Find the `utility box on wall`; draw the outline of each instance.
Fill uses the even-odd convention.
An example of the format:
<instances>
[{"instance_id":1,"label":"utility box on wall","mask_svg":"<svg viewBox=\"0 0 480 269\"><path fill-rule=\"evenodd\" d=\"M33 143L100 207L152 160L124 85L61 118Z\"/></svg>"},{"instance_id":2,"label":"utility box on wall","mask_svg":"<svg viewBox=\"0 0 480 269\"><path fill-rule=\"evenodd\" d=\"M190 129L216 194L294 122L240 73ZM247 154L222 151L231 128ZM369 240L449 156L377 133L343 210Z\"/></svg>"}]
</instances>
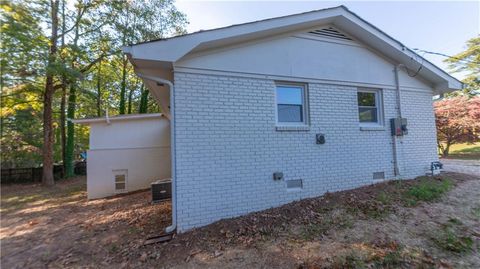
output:
<instances>
[{"instance_id":1,"label":"utility box on wall","mask_svg":"<svg viewBox=\"0 0 480 269\"><path fill-rule=\"evenodd\" d=\"M390 119L391 131L391 135L394 136L403 136L408 134L407 124L407 120L406 118L402 118L398 117L400 118L394 118Z\"/></svg>"}]
</instances>

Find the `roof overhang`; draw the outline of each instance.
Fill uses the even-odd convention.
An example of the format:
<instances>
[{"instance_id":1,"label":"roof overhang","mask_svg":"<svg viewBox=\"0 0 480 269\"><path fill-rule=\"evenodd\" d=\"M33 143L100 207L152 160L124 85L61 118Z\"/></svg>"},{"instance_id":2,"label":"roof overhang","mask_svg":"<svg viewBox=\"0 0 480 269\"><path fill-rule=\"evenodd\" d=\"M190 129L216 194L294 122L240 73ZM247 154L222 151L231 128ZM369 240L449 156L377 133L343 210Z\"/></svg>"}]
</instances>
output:
<instances>
[{"instance_id":1,"label":"roof overhang","mask_svg":"<svg viewBox=\"0 0 480 269\"><path fill-rule=\"evenodd\" d=\"M158 62L161 66L170 66L187 55L201 51L229 45L277 35L284 33L298 31L319 25L332 24L345 31L364 44L388 57L397 63L403 65L412 70L416 70L422 65L419 75L433 84L435 92L442 93L462 89L464 84L408 48L400 42L396 40L343 6L326 9L270 19L188 34L171 38L137 44L123 48L124 52L129 55L130 60L138 67L146 68L142 63Z\"/></svg>"}]
</instances>

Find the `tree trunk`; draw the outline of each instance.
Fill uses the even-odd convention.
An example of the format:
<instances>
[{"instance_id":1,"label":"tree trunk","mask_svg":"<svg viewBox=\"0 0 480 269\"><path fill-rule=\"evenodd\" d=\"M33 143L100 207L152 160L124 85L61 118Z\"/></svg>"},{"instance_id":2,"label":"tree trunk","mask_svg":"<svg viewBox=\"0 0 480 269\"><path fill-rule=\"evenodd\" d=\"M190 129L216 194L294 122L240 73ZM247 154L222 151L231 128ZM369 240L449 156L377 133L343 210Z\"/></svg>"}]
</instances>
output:
<instances>
[{"instance_id":1,"label":"tree trunk","mask_svg":"<svg viewBox=\"0 0 480 269\"><path fill-rule=\"evenodd\" d=\"M43 124L43 133L44 137L43 142L43 170L42 183L45 185L50 186L54 184L53 167L54 160L53 159L53 150L54 136L52 120L52 102L54 90L53 89L53 75L49 74L46 78L46 85L44 95Z\"/></svg>"},{"instance_id":2,"label":"tree trunk","mask_svg":"<svg viewBox=\"0 0 480 269\"><path fill-rule=\"evenodd\" d=\"M125 112L126 95L125 97L126 91L126 82L127 64L127 60L126 56L123 56L122 75L121 88L120 95L119 114L125 114L126 110Z\"/></svg>"},{"instance_id":3,"label":"tree trunk","mask_svg":"<svg viewBox=\"0 0 480 269\"><path fill-rule=\"evenodd\" d=\"M50 186L54 184L53 166L54 162L53 157L53 150L54 136L52 120L52 106L54 91L54 79L52 70L49 68L55 63L57 54L58 24L58 12L59 2L55 0L50 0L51 10L51 16L52 24L48 62L44 95L43 122L43 156L43 164L42 183L45 185Z\"/></svg>"},{"instance_id":4,"label":"tree trunk","mask_svg":"<svg viewBox=\"0 0 480 269\"><path fill-rule=\"evenodd\" d=\"M96 102L97 110L97 116L100 117L102 116L101 105L101 97L102 93L101 86L101 69L102 61L100 61L99 64L97 72L97 98Z\"/></svg>"},{"instance_id":5,"label":"tree trunk","mask_svg":"<svg viewBox=\"0 0 480 269\"><path fill-rule=\"evenodd\" d=\"M66 154L66 168L65 173L66 177L70 177L74 176L74 147L75 131L73 123L69 120L67 123L67 131ZM70 84L70 90L68 98L67 113L67 118L71 119L75 119L76 103L76 88L77 84L74 82ZM73 46L77 48L79 36L79 27L78 23L75 27L75 32L73 40ZM71 68L75 70L75 64L77 60L77 55L72 60L71 64ZM77 13L77 18L81 18L80 1L79 2Z\"/></svg>"},{"instance_id":6,"label":"tree trunk","mask_svg":"<svg viewBox=\"0 0 480 269\"><path fill-rule=\"evenodd\" d=\"M446 158L447 157L449 156L449 151L451 144L451 142L449 141L447 141L442 153L442 157Z\"/></svg>"},{"instance_id":7,"label":"tree trunk","mask_svg":"<svg viewBox=\"0 0 480 269\"><path fill-rule=\"evenodd\" d=\"M123 62L122 63L122 77L121 86L120 99L119 110L119 114L125 114L126 110L125 106L126 98L125 93L126 95L126 87L127 67L128 61L127 57L123 53L122 58ZM122 40L122 46L125 46L127 43L127 36L129 21L129 2L125 2L126 14L127 19L124 26Z\"/></svg>"},{"instance_id":8,"label":"tree trunk","mask_svg":"<svg viewBox=\"0 0 480 269\"><path fill-rule=\"evenodd\" d=\"M65 111L66 101L66 78L65 74L62 74L62 88L61 86L62 91L60 109L60 119L61 147L63 170L66 171L66 131L65 127L66 119ZM61 14L62 18L62 29L61 46L62 50L65 46L65 37L64 39L65 33L66 24L65 15L65 0L62 0L62 10ZM62 60L65 65L65 60L62 58Z\"/></svg>"},{"instance_id":9,"label":"tree trunk","mask_svg":"<svg viewBox=\"0 0 480 269\"><path fill-rule=\"evenodd\" d=\"M141 96L139 108L139 113L147 113L148 109L148 97L149 93L148 89L145 89L144 85L142 82L141 89Z\"/></svg>"},{"instance_id":10,"label":"tree trunk","mask_svg":"<svg viewBox=\"0 0 480 269\"><path fill-rule=\"evenodd\" d=\"M129 90L128 103L128 114L131 114L132 112L132 100L134 88L132 88Z\"/></svg>"},{"instance_id":11,"label":"tree trunk","mask_svg":"<svg viewBox=\"0 0 480 269\"><path fill-rule=\"evenodd\" d=\"M75 134L74 125L71 121L67 121L67 133L66 156L66 167L65 174L66 172L66 177L70 177L74 176L74 142ZM70 91L68 99L67 117L71 119L75 118L76 102L76 84L74 83L70 86Z\"/></svg>"},{"instance_id":12,"label":"tree trunk","mask_svg":"<svg viewBox=\"0 0 480 269\"><path fill-rule=\"evenodd\" d=\"M61 146L62 158L63 168L65 172L66 166L66 125L65 127L66 119L65 111L66 103L66 90L65 79L63 76L62 81L62 92L60 108L60 120Z\"/></svg>"}]
</instances>

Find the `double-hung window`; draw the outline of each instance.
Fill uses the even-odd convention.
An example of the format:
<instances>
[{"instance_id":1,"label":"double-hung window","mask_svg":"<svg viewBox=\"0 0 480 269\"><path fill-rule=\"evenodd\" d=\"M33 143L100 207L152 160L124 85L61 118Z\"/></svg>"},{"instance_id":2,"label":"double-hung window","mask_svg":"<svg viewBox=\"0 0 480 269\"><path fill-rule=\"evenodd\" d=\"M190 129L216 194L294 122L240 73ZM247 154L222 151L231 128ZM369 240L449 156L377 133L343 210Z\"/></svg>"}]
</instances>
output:
<instances>
[{"instance_id":1,"label":"double-hung window","mask_svg":"<svg viewBox=\"0 0 480 269\"><path fill-rule=\"evenodd\" d=\"M306 95L305 85L297 84L276 84L276 100L277 120L277 124L280 125L296 126L299 125L307 125Z\"/></svg>"},{"instance_id":2,"label":"double-hung window","mask_svg":"<svg viewBox=\"0 0 480 269\"><path fill-rule=\"evenodd\" d=\"M359 121L361 126L368 126L381 125L383 124L382 113L382 104L381 91L374 89L359 89L357 93L358 103Z\"/></svg>"}]
</instances>

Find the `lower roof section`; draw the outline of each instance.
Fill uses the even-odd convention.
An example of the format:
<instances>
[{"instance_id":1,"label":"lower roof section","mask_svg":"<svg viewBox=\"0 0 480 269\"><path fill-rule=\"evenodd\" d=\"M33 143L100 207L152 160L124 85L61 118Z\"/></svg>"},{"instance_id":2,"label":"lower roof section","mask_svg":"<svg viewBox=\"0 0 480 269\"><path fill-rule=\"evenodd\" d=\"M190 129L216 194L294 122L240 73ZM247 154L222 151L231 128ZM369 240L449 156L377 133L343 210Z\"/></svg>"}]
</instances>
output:
<instances>
[{"instance_id":1,"label":"lower roof section","mask_svg":"<svg viewBox=\"0 0 480 269\"><path fill-rule=\"evenodd\" d=\"M122 115L110 116L91 118L75 119L71 119L71 122L78 124L88 125L96 123L105 123L119 121L131 121L147 119L159 118L163 118L162 117L166 119L162 113L150 113L146 114L128 114Z\"/></svg>"}]
</instances>

